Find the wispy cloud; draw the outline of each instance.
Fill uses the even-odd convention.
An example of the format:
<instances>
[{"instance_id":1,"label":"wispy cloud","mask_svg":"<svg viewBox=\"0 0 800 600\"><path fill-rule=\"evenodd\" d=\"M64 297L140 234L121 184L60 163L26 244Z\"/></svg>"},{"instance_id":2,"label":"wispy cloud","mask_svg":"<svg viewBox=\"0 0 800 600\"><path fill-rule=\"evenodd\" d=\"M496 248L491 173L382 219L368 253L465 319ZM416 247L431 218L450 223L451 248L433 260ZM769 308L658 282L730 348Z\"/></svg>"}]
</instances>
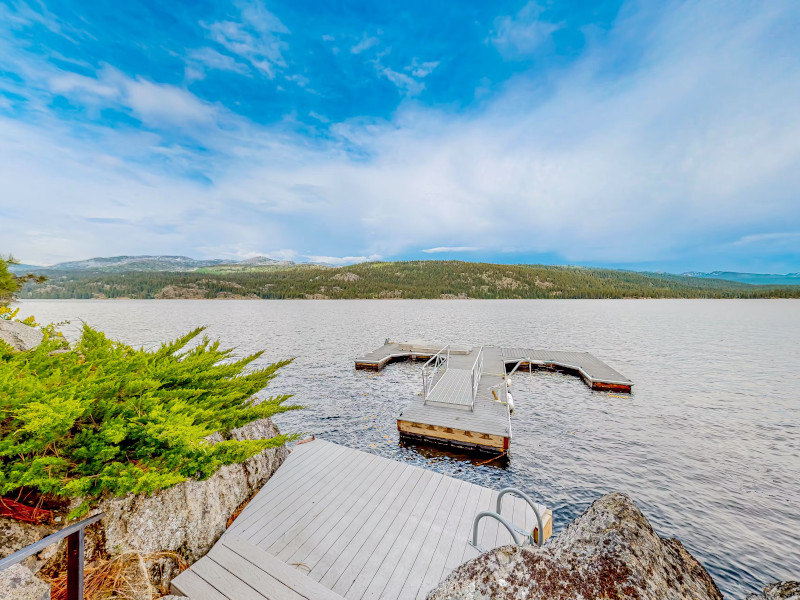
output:
<instances>
[{"instance_id":1,"label":"wispy cloud","mask_svg":"<svg viewBox=\"0 0 800 600\"><path fill-rule=\"evenodd\" d=\"M152 82L141 77L131 78L110 67L104 67L95 78L72 73L59 74L49 80L50 89L55 93L65 95L90 104L114 104L129 109L137 118L150 125L182 125L202 123L211 123L217 113L217 109L212 105L201 100L186 90L175 86Z\"/></svg>"},{"instance_id":2,"label":"wispy cloud","mask_svg":"<svg viewBox=\"0 0 800 600\"><path fill-rule=\"evenodd\" d=\"M339 266L360 263L364 262L381 260L381 256L377 254L375 254L368 256L344 256L340 257L334 256L324 256L306 255L303 257L310 262L326 264L334 266Z\"/></svg>"},{"instance_id":3,"label":"wispy cloud","mask_svg":"<svg viewBox=\"0 0 800 600\"><path fill-rule=\"evenodd\" d=\"M431 254L442 253L472 252L479 250L479 248L472 246L443 246L439 247L435 247L421 250L422 252Z\"/></svg>"},{"instance_id":4,"label":"wispy cloud","mask_svg":"<svg viewBox=\"0 0 800 600\"><path fill-rule=\"evenodd\" d=\"M519 58L528 56L535 51L549 38L551 34L559 29L561 25L542 19L543 9L538 3L533 0L527 3L515 16L507 15L498 17L495 21L490 40L503 55L510 58Z\"/></svg>"},{"instance_id":5,"label":"wispy cloud","mask_svg":"<svg viewBox=\"0 0 800 600\"><path fill-rule=\"evenodd\" d=\"M258 0L237 3L240 18L233 20L217 21L206 26L211 38L229 51L247 61L255 68L270 78L274 78L277 69L287 66L283 55L289 46L281 37L290 33L287 27Z\"/></svg>"},{"instance_id":6,"label":"wispy cloud","mask_svg":"<svg viewBox=\"0 0 800 600\"><path fill-rule=\"evenodd\" d=\"M187 79L192 80L202 79L208 70L217 70L233 72L243 74L248 73L248 68L243 64L237 61L231 56L223 54L209 47L204 47L191 50L187 53L187 64L186 71Z\"/></svg>"},{"instance_id":7,"label":"wispy cloud","mask_svg":"<svg viewBox=\"0 0 800 600\"><path fill-rule=\"evenodd\" d=\"M361 40L350 48L350 52L353 54L359 54L370 48L375 46L379 43L379 39L374 36L368 36L364 34Z\"/></svg>"},{"instance_id":8,"label":"wispy cloud","mask_svg":"<svg viewBox=\"0 0 800 600\"><path fill-rule=\"evenodd\" d=\"M415 96L420 94L424 88L424 83L407 74L396 71L388 67L380 67L379 70L380 74L382 75L409 96Z\"/></svg>"},{"instance_id":9,"label":"wispy cloud","mask_svg":"<svg viewBox=\"0 0 800 600\"><path fill-rule=\"evenodd\" d=\"M735 241L734 245L738 246L761 245L787 246L790 244L800 244L800 231L792 232L777 232L771 233L746 235Z\"/></svg>"}]
</instances>

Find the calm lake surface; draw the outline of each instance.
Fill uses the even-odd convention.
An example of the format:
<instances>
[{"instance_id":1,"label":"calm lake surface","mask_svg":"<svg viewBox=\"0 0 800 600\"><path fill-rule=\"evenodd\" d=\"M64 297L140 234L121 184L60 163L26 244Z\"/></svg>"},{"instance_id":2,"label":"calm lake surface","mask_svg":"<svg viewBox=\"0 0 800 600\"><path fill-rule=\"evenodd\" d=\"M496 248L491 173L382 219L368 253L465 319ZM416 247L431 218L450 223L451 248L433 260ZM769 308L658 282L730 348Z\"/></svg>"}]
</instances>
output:
<instances>
[{"instance_id":1,"label":"calm lake surface","mask_svg":"<svg viewBox=\"0 0 800 600\"><path fill-rule=\"evenodd\" d=\"M127 344L151 346L175 337L200 324L240 355L266 349L262 364L286 357L297 357L272 384L270 393L293 393L306 410L277 418L281 430L309 432L328 440L497 488L514 484L553 508L555 531L561 530L597 497L613 490L631 495L661 536L675 536L707 567L727 598L739 599L774 580L800 578L800 300L778 300L366 301L23 301L21 315L34 314L41 323L71 319L65 331L71 337L82 320ZM477 466L461 457L398 444L395 416L421 389L421 363L392 364L379 374L353 370L353 359L381 345L387 336L393 340L428 339L447 342L590 351L635 382L631 397L591 391L576 377L548 372L515 375L512 455L506 466Z\"/></svg>"}]
</instances>

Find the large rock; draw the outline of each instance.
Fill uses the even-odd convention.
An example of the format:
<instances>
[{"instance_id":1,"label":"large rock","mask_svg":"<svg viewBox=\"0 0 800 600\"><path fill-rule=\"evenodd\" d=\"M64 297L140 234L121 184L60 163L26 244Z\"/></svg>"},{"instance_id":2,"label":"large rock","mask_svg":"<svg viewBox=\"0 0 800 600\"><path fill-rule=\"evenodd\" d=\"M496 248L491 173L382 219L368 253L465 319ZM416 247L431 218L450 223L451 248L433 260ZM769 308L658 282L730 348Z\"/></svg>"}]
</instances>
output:
<instances>
[{"instance_id":1,"label":"large rock","mask_svg":"<svg viewBox=\"0 0 800 600\"><path fill-rule=\"evenodd\" d=\"M614 493L598 499L564 531L543 548L531 546L505 546L483 555L459 567L428 596L429 600L500 600L505 599L546 600L583 600L613 598L620 600L722 600L722 595L707 572L684 548L677 539L661 539L633 502L624 494Z\"/></svg>"},{"instance_id":2,"label":"large rock","mask_svg":"<svg viewBox=\"0 0 800 600\"><path fill-rule=\"evenodd\" d=\"M50 586L41 580L35 577L32 571L19 563L9 568L0 572L0 599L7 600L50 600Z\"/></svg>"},{"instance_id":3,"label":"large rock","mask_svg":"<svg viewBox=\"0 0 800 600\"><path fill-rule=\"evenodd\" d=\"M48 535L55 532L57 528L46 525L37 525L25 523L9 518L0 518L0 557L6 557L26 547L39 541ZM51 545L36 555L27 558L22 564L30 568L35 572L41 565L55 554L57 546Z\"/></svg>"},{"instance_id":4,"label":"large rock","mask_svg":"<svg viewBox=\"0 0 800 600\"><path fill-rule=\"evenodd\" d=\"M21 351L28 351L38 346L43 340L44 335L41 329L29 326L16 321L9 321L0 319L0 340L6 343L16 350Z\"/></svg>"},{"instance_id":5,"label":"large rock","mask_svg":"<svg viewBox=\"0 0 800 600\"><path fill-rule=\"evenodd\" d=\"M201 481L190 480L150 495L133 495L103 501L98 508L107 515L102 521L105 552L110 556L131 552L144 556L148 566L152 583L165 591L178 570L177 554L189 564L204 556L226 529L226 524L237 508L252 497L267 481L288 455L286 446L264 451L243 463L224 467L207 480ZM233 432L231 437L238 439L255 439L272 437L280 433L269 418L251 424Z\"/></svg>"},{"instance_id":6,"label":"large rock","mask_svg":"<svg viewBox=\"0 0 800 600\"><path fill-rule=\"evenodd\" d=\"M767 586L762 594L755 594L747 596L746 600L800 600L800 581L788 581L786 582L773 583Z\"/></svg>"}]
</instances>

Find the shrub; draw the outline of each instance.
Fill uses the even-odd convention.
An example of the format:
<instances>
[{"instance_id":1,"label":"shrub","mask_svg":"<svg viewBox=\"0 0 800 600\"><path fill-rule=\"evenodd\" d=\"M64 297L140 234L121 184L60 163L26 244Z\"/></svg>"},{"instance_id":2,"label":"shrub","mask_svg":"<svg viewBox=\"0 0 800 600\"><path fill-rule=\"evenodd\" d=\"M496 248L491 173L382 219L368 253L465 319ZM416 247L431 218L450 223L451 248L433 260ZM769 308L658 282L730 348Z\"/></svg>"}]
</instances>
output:
<instances>
[{"instance_id":1,"label":"shrub","mask_svg":"<svg viewBox=\"0 0 800 600\"><path fill-rule=\"evenodd\" d=\"M82 498L83 502L73 516L84 513L101 496L155 491L191 478L206 479L224 465L241 462L267 448L279 446L295 436L280 435L266 440L208 442L206 438L217 431L225 434L252 421L301 407L287 404L288 395L274 396L259 402L253 399L289 361L282 361L244 373L261 352L233 361L232 353L204 336L194 348L186 349L203 331L201 327L155 351L139 350L113 340L85 325L80 339L72 349L49 329L42 345L28 352L15 352L0 341L0 496L31 489L43 496L67 499Z\"/></svg>"}]
</instances>

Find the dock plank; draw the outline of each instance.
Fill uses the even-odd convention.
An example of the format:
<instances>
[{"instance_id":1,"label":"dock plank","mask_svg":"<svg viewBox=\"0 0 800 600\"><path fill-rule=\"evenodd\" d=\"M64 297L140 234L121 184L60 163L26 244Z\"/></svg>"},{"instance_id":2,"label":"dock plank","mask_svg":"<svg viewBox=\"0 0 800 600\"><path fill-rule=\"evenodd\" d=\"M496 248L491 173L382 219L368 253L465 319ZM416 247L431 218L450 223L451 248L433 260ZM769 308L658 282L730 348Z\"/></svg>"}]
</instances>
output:
<instances>
[{"instance_id":1,"label":"dock plank","mask_svg":"<svg viewBox=\"0 0 800 600\"><path fill-rule=\"evenodd\" d=\"M268 574L282 585L292 590L304 598L310 600L343 600L342 597L285 563L271 556L245 541L237 538L228 537L221 544L236 554L241 560L242 567L249 571L261 569L266 570Z\"/></svg>"},{"instance_id":2,"label":"dock plank","mask_svg":"<svg viewBox=\"0 0 800 600\"><path fill-rule=\"evenodd\" d=\"M389 593L382 596L388 600L395 600L399 598L406 600L412 600L417 597L422 583L428 570L432 567L431 560L434 555L452 514L456 512L458 496L465 484L461 481L453 479L449 481L449 487L443 496L438 512L431 521L429 529L423 533L422 525L416 532L417 540L410 544L404 556L405 564L401 562L397 566L394 573L387 586ZM392 593L395 589L399 590L397 594Z\"/></svg>"},{"instance_id":3,"label":"dock plank","mask_svg":"<svg viewBox=\"0 0 800 600\"><path fill-rule=\"evenodd\" d=\"M424 473L421 469L412 468L406 483L399 489L392 488L381 500L379 507L340 553L334 557L334 561L324 574L320 573L319 581L333 589L342 588L346 591L359 573L388 528L396 519L407 502L408 497L413 496L415 488L425 483L422 477Z\"/></svg>"},{"instance_id":4,"label":"dock plank","mask_svg":"<svg viewBox=\"0 0 800 600\"><path fill-rule=\"evenodd\" d=\"M236 523L226 531L210 553L174 580L175 589L187 592L195 600L299 600L292 593L311 598L410 600L423 597L458 565L479 554L469 544L473 520L480 511L492 510L498 492L409 464L392 461L381 456L317 440L294 450L279 469L278 485L267 483L250 503L252 517L237 529ZM519 499L509 496L504 500L504 512L526 530L531 518ZM483 520L479 530L479 541L487 550L503 540L504 531L488 520ZM306 594L306 587L317 592L313 597Z\"/></svg>"},{"instance_id":5,"label":"dock plank","mask_svg":"<svg viewBox=\"0 0 800 600\"><path fill-rule=\"evenodd\" d=\"M187 570L182 573L175 579L171 583L171 591L176 594L189 597L193 600L230 600L229 596L222 593L202 578L193 570ZM199 562L194 565L199 566Z\"/></svg>"},{"instance_id":6,"label":"dock plank","mask_svg":"<svg viewBox=\"0 0 800 600\"><path fill-rule=\"evenodd\" d=\"M460 525L473 488L478 487L462 481L459 486L456 499L445 523L432 555L429 560L425 573L417 587L416 594L425 595L431 590L442 580L447 558L454 543L466 544L466 536L461 534L467 531L469 525L465 523L462 528Z\"/></svg>"},{"instance_id":7,"label":"dock plank","mask_svg":"<svg viewBox=\"0 0 800 600\"><path fill-rule=\"evenodd\" d=\"M436 489L442 480L442 476L431 472L427 472L422 476L426 479L424 488L415 488L416 494L411 496L394 521L390 525L385 534L373 551L364 565L344 594L348 599L357 599L362 598L384 565L387 570L393 566L385 560L392 550L397 547L398 539L410 518L413 523L427 506ZM333 589L339 593L341 592L337 582Z\"/></svg>"},{"instance_id":8,"label":"dock plank","mask_svg":"<svg viewBox=\"0 0 800 600\"><path fill-rule=\"evenodd\" d=\"M247 539L251 533L262 529L265 521L270 520L275 516L272 512L278 507L285 503L286 499L302 489L306 489L312 486L317 475L325 472L329 465L335 464L336 460L344 451L343 447L332 448L330 452L321 455L319 460L314 461L314 455L306 456L308 452L305 448L316 444L304 444L302 453L295 449L286 460L285 465L292 467L284 470L291 475L274 483L272 477L263 487L269 492L262 494L258 494L244 510L238 519L234 523L231 529L239 536ZM314 450L322 448L318 446Z\"/></svg>"},{"instance_id":9,"label":"dock plank","mask_svg":"<svg viewBox=\"0 0 800 600\"><path fill-rule=\"evenodd\" d=\"M347 493L348 487L356 481L374 464L377 459L376 455L367 455L364 461L349 461L339 470L329 470L323 475L315 479L311 488L306 491L302 497L302 501L289 504L274 517L270 531L263 531L245 538L257 546L273 554L288 541L299 534L314 517L325 508L330 501L336 501L340 494ZM336 490L332 494L330 488Z\"/></svg>"},{"instance_id":10,"label":"dock plank","mask_svg":"<svg viewBox=\"0 0 800 600\"><path fill-rule=\"evenodd\" d=\"M285 548L275 554L279 558L292 562L303 562L311 571L318 560L336 540L346 532L356 518L364 518L364 510L371 502L375 495L385 488L388 481L402 466L398 462L385 466L381 460L376 460L372 469L359 480L347 494L340 496L338 502L332 499L325 508L307 527L315 529L313 537L305 532L295 537Z\"/></svg>"},{"instance_id":11,"label":"dock plank","mask_svg":"<svg viewBox=\"0 0 800 600\"><path fill-rule=\"evenodd\" d=\"M270 598L270 600L307 600L307 596L302 595L290 587L284 584L266 571L269 567L263 562L263 557L259 557L256 562L248 562L246 558L230 549L224 544L218 544L206 555L215 563L248 586L257 593L259 598ZM244 593L239 589L227 588L240 594ZM245 594L251 594L250 590L245 590Z\"/></svg>"}]
</instances>

